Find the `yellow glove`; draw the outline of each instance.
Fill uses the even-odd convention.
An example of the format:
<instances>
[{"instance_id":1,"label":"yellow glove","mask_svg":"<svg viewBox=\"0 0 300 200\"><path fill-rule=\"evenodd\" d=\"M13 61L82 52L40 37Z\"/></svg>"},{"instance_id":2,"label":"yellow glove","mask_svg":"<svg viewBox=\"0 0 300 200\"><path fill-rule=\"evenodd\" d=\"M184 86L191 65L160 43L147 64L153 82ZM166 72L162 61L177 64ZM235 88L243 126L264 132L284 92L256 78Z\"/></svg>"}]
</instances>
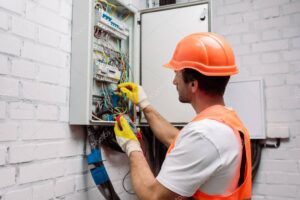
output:
<instances>
[{"instance_id":1,"label":"yellow glove","mask_svg":"<svg viewBox=\"0 0 300 200\"><path fill-rule=\"evenodd\" d=\"M127 120L122 116L120 116L120 117L117 121L114 127L114 130L118 144L127 155L128 156L130 156L130 153L134 151L142 151L140 144L136 136L130 126Z\"/></svg>"},{"instance_id":2,"label":"yellow glove","mask_svg":"<svg viewBox=\"0 0 300 200\"><path fill-rule=\"evenodd\" d=\"M149 105L150 105L149 101L147 100L147 96L142 87L134 83L128 82L117 85L119 86L118 87L118 88L122 94L125 94L127 98L131 100L134 104L139 106L142 110L148 106Z\"/></svg>"}]
</instances>

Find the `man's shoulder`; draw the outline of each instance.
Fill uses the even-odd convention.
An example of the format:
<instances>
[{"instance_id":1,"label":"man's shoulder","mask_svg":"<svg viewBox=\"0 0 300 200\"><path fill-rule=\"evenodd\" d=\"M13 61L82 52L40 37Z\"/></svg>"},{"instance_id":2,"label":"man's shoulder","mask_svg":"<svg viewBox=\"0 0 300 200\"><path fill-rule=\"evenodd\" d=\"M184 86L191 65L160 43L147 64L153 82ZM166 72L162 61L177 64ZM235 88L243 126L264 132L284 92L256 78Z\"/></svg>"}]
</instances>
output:
<instances>
[{"instance_id":1,"label":"man's shoulder","mask_svg":"<svg viewBox=\"0 0 300 200\"><path fill-rule=\"evenodd\" d=\"M203 119L203 120L192 122L188 124L184 127L181 132L182 140L186 140L184 139L190 137L204 139L208 141L218 149L218 150L223 151L227 149L228 150L232 148L237 148L238 146L237 140L233 130L227 125L221 122L215 120L207 119ZM197 139L193 141L197 144Z\"/></svg>"}]
</instances>

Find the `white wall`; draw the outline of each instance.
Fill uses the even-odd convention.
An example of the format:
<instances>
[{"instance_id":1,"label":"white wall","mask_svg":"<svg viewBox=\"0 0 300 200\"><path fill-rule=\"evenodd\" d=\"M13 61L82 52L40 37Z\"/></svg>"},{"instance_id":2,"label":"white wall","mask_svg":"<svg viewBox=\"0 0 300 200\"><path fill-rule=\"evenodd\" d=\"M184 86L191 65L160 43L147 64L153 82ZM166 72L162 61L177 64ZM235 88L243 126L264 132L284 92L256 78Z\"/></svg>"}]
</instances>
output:
<instances>
[{"instance_id":1,"label":"white wall","mask_svg":"<svg viewBox=\"0 0 300 200\"><path fill-rule=\"evenodd\" d=\"M72 0L0 0L0 200L37 200L60 199L71 200L94 199L103 199L95 187L88 172L83 155L84 146L82 137L83 131L79 128L68 126L68 111L69 103L71 40ZM128 168L126 158L115 160L116 155L108 153L106 165L116 190L122 199L134 199L124 191L121 184L122 177L119 172L125 173ZM145 6L144 1L132 1L128 0L123 1L139 8Z\"/></svg>"},{"instance_id":2,"label":"white wall","mask_svg":"<svg viewBox=\"0 0 300 200\"><path fill-rule=\"evenodd\" d=\"M283 142L279 149L264 149L261 164L257 178L254 184L254 200L285 200L300 199L300 0L212 0L213 6L212 12L213 20L213 31L222 34L229 40L233 47L237 59L237 63L241 72L237 78L260 77L264 79L265 86L267 129L267 133L285 133L290 134L290 139ZM176 2L188 2L184 0L179 0Z\"/></svg>"}]
</instances>

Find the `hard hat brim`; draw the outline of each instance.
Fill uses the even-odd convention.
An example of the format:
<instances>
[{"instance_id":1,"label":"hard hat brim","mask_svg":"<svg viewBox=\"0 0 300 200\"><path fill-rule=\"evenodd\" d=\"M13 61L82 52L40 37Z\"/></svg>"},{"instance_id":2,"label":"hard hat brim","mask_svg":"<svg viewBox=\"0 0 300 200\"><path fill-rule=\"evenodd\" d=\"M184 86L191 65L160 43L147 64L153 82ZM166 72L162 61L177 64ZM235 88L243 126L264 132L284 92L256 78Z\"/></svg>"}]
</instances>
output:
<instances>
[{"instance_id":1,"label":"hard hat brim","mask_svg":"<svg viewBox=\"0 0 300 200\"><path fill-rule=\"evenodd\" d=\"M170 62L163 65L164 67L177 71L187 68L193 69L199 72L204 75L209 76L229 76L234 75L239 73L239 71L236 66L237 65L227 66L214 66L216 67L210 66L206 66L206 65L195 62L186 61L184 62L176 62L173 60L170 61Z\"/></svg>"}]
</instances>

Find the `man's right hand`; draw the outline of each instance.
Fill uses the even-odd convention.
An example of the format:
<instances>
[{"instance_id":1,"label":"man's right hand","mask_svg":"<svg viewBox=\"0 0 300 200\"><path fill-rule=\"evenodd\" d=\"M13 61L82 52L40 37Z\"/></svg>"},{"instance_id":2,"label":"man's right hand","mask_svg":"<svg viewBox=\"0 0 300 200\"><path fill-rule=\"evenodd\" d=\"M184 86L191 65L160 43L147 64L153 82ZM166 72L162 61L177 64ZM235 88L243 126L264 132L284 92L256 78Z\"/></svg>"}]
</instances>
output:
<instances>
[{"instance_id":1,"label":"man's right hand","mask_svg":"<svg viewBox=\"0 0 300 200\"><path fill-rule=\"evenodd\" d=\"M118 88L121 94L125 94L126 97L131 100L134 104L139 106L141 110L142 110L148 106L149 104L150 106L149 100L148 102L146 94L144 91L142 87L134 83L128 82L117 85L119 86L118 87Z\"/></svg>"}]
</instances>

